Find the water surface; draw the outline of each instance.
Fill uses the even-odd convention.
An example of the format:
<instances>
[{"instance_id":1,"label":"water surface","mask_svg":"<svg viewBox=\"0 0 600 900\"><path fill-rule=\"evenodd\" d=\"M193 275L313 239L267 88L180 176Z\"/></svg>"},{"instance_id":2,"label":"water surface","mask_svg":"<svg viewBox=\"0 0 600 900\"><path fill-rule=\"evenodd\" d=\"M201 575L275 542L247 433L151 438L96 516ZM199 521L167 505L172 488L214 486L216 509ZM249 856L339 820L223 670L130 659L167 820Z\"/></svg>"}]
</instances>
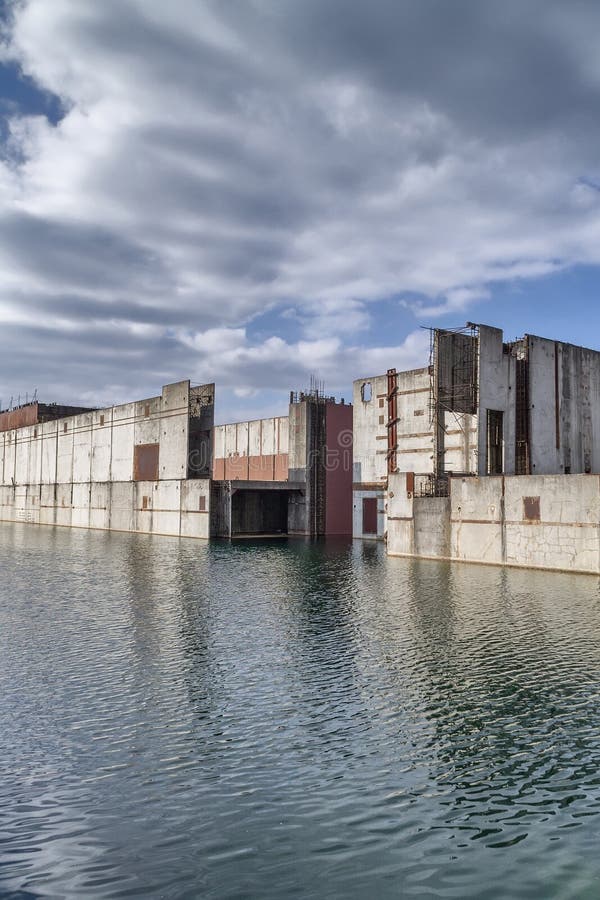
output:
<instances>
[{"instance_id":1,"label":"water surface","mask_svg":"<svg viewBox=\"0 0 600 900\"><path fill-rule=\"evenodd\" d=\"M0 897L333 898L596 898L600 897L600 596L596 577L385 558L380 547L368 544L290 542L221 544L0 523Z\"/></svg>"}]
</instances>

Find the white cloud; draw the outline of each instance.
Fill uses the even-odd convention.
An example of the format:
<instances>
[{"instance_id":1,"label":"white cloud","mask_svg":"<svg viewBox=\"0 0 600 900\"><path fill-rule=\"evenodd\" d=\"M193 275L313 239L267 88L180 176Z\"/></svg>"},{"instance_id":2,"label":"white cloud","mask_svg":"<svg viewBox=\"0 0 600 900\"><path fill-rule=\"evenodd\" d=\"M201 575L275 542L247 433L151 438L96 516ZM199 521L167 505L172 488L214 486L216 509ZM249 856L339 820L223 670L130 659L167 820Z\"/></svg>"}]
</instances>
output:
<instances>
[{"instance_id":1,"label":"white cloud","mask_svg":"<svg viewBox=\"0 0 600 900\"><path fill-rule=\"evenodd\" d=\"M7 52L41 88L60 96L66 114L56 126L42 117L13 114L0 168L0 320L8 325L0 339L5 361L0 377L7 385L26 376L29 360L9 356L16 339L42 342L49 390L68 389L55 375L67 339L80 341L82 361L75 378L81 392L121 383L123 390L140 390L151 376L184 377L183 363L207 378L223 378L239 392L306 377L313 369L340 386L372 366L381 371L397 363L393 353L422 364L423 341L400 334L393 342L373 329L372 303L398 296L421 317L468 313L469 305L488 296L493 282L536 277L579 262L600 263L600 197L593 184L599 133L595 115L600 89L593 33L599 14L587 4L575 4L567 16L561 3L507 0L510 16L488 5L456 6L451 29L439 4L344 4L337 0L306 0L301 4L135 0L27 0L14 6ZM249 340L247 326L267 312L289 311L280 334L274 317L265 316L264 337ZM100 334L107 340L104 368L90 355L87 375L82 359ZM128 368L132 353L139 363L134 375Z\"/></svg>"}]
</instances>

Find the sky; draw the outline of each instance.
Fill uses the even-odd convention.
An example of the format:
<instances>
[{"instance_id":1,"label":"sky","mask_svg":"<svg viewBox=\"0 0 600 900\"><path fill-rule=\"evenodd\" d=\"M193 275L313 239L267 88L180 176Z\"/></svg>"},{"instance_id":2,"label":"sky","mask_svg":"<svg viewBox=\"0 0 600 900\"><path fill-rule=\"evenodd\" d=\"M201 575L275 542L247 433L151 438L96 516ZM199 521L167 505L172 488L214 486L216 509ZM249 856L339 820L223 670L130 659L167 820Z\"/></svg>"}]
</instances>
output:
<instances>
[{"instance_id":1,"label":"sky","mask_svg":"<svg viewBox=\"0 0 600 900\"><path fill-rule=\"evenodd\" d=\"M351 0L22 0L0 2L0 408L36 390L41 400L102 406L155 395L166 382L217 382L217 418L222 422L284 412L289 391L307 388L312 374L325 383L327 393L350 397L352 379L427 364L429 340L425 326L452 327L471 321L502 327L508 340L529 332L600 349L600 54L600 5L592 0Z\"/></svg>"}]
</instances>

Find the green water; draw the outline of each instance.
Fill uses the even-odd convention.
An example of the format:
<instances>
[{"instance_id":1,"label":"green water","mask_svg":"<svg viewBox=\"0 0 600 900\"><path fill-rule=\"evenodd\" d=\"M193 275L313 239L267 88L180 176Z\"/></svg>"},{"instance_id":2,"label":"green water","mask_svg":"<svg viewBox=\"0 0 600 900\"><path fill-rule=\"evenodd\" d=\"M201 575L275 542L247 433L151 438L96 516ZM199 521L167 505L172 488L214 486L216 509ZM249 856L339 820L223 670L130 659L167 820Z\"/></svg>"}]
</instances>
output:
<instances>
[{"instance_id":1,"label":"green water","mask_svg":"<svg viewBox=\"0 0 600 900\"><path fill-rule=\"evenodd\" d=\"M387 558L376 545L296 542L217 544L0 523L0 897L300 898L600 898L600 597L597 578Z\"/></svg>"}]
</instances>

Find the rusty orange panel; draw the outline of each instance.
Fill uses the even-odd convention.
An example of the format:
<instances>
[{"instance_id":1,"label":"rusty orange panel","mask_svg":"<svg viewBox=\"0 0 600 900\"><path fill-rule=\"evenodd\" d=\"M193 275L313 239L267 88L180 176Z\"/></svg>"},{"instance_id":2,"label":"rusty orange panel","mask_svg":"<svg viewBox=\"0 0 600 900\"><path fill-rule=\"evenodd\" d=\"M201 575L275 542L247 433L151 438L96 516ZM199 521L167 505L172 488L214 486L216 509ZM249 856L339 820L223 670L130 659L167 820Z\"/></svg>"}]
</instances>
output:
<instances>
[{"instance_id":1,"label":"rusty orange panel","mask_svg":"<svg viewBox=\"0 0 600 900\"><path fill-rule=\"evenodd\" d=\"M225 459L221 458L215 458L213 461L213 478L216 480L225 480Z\"/></svg>"},{"instance_id":2,"label":"rusty orange panel","mask_svg":"<svg viewBox=\"0 0 600 900\"><path fill-rule=\"evenodd\" d=\"M159 458L159 444L148 444L138 445L134 446L133 478L136 481L154 481L158 480Z\"/></svg>"},{"instance_id":3,"label":"rusty orange panel","mask_svg":"<svg viewBox=\"0 0 600 900\"><path fill-rule=\"evenodd\" d=\"M0 432L6 431L30 425L38 424L38 403L33 403L17 409L0 413Z\"/></svg>"},{"instance_id":4,"label":"rusty orange panel","mask_svg":"<svg viewBox=\"0 0 600 900\"><path fill-rule=\"evenodd\" d=\"M248 456L233 456L225 459L225 480L248 480Z\"/></svg>"},{"instance_id":5,"label":"rusty orange panel","mask_svg":"<svg viewBox=\"0 0 600 900\"><path fill-rule=\"evenodd\" d=\"M274 462L275 456L264 454L263 455L253 456L249 457L249 476L250 480L272 481L274 477Z\"/></svg>"},{"instance_id":6,"label":"rusty orange panel","mask_svg":"<svg viewBox=\"0 0 600 900\"><path fill-rule=\"evenodd\" d=\"M288 470L289 466L287 453L279 453L275 455L274 466L274 477L276 481L284 481L289 479Z\"/></svg>"},{"instance_id":7,"label":"rusty orange panel","mask_svg":"<svg viewBox=\"0 0 600 900\"><path fill-rule=\"evenodd\" d=\"M539 495L534 497L523 497L523 516L526 521L540 521L540 499Z\"/></svg>"}]
</instances>

